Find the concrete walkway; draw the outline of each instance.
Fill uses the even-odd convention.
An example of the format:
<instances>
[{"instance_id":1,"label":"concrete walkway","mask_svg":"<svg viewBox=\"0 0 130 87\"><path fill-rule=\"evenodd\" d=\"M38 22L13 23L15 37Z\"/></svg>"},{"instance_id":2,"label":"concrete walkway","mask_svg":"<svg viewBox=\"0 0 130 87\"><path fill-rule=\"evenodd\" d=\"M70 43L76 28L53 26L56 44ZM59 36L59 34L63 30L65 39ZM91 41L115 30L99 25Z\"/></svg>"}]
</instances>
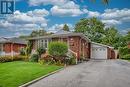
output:
<instances>
[{"instance_id":1,"label":"concrete walkway","mask_svg":"<svg viewBox=\"0 0 130 87\"><path fill-rule=\"evenodd\" d=\"M69 67L59 72L41 80L29 86L30 87L130 87L130 63L120 60L91 60L88 62L82 63L78 65L72 66Z\"/></svg>"}]
</instances>

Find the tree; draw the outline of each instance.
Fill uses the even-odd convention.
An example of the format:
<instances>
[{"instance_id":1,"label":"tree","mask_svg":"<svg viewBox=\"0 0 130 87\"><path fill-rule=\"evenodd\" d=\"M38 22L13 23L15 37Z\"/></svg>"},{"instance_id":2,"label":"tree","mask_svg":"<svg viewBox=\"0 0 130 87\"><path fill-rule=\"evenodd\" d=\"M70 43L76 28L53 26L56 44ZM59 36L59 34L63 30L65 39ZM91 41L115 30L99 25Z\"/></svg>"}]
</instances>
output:
<instances>
[{"instance_id":1,"label":"tree","mask_svg":"<svg viewBox=\"0 0 130 87\"><path fill-rule=\"evenodd\" d=\"M69 31L69 28L67 24L64 24L63 29L65 31Z\"/></svg>"},{"instance_id":2,"label":"tree","mask_svg":"<svg viewBox=\"0 0 130 87\"><path fill-rule=\"evenodd\" d=\"M101 41L102 39L101 43L115 47L115 49L118 49L118 47L125 46L126 44L124 38L118 31L115 27L111 27L106 29L105 28L104 37L102 37Z\"/></svg>"},{"instance_id":3,"label":"tree","mask_svg":"<svg viewBox=\"0 0 130 87\"><path fill-rule=\"evenodd\" d=\"M130 40L130 31L128 31L127 35L125 37L127 42L129 42Z\"/></svg>"},{"instance_id":4,"label":"tree","mask_svg":"<svg viewBox=\"0 0 130 87\"><path fill-rule=\"evenodd\" d=\"M33 32L29 35L32 37L38 36L42 36L47 35L47 32L44 30L36 30L32 31Z\"/></svg>"},{"instance_id":5,"label":"tree","mask_svg":"<svg viewBox=\"0 0 130 87\"><path fill-rule=\"evenodd\" d=\"M85 18L80 20L75 26L75 32L79 32L84 34L93 41L95 42L99 42L100 44L101 38L104 34L104 29L105 25L99 20L97 18L93 17L94 18L88 18L90 19Z\"/></svg>"}]
</instances>

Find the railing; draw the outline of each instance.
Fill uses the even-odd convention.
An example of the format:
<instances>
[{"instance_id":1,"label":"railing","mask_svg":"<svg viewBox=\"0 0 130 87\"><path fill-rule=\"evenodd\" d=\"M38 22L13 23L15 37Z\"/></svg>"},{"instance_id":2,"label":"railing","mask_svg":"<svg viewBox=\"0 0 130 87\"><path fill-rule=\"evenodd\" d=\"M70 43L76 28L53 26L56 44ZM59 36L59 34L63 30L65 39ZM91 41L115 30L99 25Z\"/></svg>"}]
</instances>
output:
<instances>
[{"instance_id":1,"label":"railing","mask_svg":"<svg viewBox=\"0 0 130 87\"><path fill-rule=\"evenodd\" d=\"M73 54L76 56L76 65L78 61L77 58L77 53L73 51L70 49L68 49L68 53Z\"/></svg>"}]
</instances>

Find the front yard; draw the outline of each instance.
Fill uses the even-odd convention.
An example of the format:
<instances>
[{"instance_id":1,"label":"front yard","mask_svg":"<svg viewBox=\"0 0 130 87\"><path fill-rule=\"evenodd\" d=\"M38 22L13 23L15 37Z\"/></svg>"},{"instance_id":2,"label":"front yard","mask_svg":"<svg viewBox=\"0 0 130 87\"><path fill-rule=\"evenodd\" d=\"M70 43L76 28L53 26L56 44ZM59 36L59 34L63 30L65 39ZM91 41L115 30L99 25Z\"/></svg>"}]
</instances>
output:
<instances>
[{"instance_id":1,"label":"front yard","mask_svg":"<svg viewBox=\"0 0 130 87\"><path fill-rule=\"evenodd\" d=\"M0 63L0 87L17 87L25 83L35 79L39 77L49 73L58 69L62 68L61 66L51 65L41 65L37 63L27 62L17 61L15 62L10 62L4 63Z\"/></svg>"}]
</instances>

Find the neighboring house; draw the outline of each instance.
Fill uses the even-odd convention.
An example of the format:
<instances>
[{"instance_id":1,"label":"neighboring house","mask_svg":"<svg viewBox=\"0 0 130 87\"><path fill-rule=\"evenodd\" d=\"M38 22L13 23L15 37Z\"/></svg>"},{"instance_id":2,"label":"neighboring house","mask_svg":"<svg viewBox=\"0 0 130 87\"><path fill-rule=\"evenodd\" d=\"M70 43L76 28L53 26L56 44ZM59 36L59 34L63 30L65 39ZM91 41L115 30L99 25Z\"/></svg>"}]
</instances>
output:
<instances>
[{"instance_id":1,"label":"neighboring house","mask_svg":"<svg viewBox=\"0 0 130 87\"><path fill-rule=\"evenodd\" d=\"M18 55L20 51L20 49L26 46L26 44L25 40L18 38L7 38L1 37L0 40L0 56L11 55L11 56L16 55Z\"/></svg>"},{"instance_id":2,"label":"neighboring house","mask_svg":"<svg viewBox=\"0 0 130 87\"><path fill-rule=\"evenodd\" d=\"M112 58L111 54L112 56L112 52L113 48L108 46L95 43L91 43L90 39L87 38L84 34L80 33L74 33L61 30L59 31L54 34L46 36L42 36L29 38L27 39L33 43L33 50L34 52L37 48L42 47L48 48L48 43L52 41L59 41L64 42L68 44L68 51L74 53L77 59L80 59L81 57L82 55L82 57L87 59L91 58L106 59L110 59ZM106 50L101 50L106 52L99 52L100 50L98 52L98 48L95 52L94 50L95 49L95 45L100 46L99 48L102 48Z\"/></svg>"}]
</instances>

